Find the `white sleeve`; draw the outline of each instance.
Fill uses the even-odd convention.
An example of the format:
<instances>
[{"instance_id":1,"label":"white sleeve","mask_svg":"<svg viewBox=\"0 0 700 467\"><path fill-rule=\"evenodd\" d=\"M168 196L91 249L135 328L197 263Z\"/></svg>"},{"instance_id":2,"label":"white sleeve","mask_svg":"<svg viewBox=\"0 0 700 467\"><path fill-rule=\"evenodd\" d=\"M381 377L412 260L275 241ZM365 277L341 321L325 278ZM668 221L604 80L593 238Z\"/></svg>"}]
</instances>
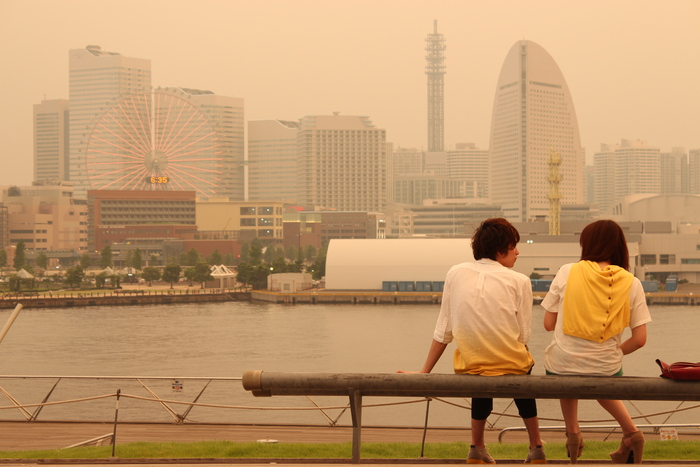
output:
<instances>
[{"instance_id":1,"label":"white sleeve","mask_svg":"<svg viewBox=\"0 0 700 467\"><path fill-rule=\"evenodd\" d=\"M547 311L553 313L559 313L563 304L563 295L568 277L568 272L570 268L570 265L563 265L557 273L550 286L550 289L541 303L541 306Z\"/></svg>"},{"instance_id":2,"label":"white sleeve","mask_svg":"<svg viewBox=\"0 0 700 467\"><path fill-rule=\"evenodd\" d=\"M638 278L635 278L632 285L630 292L630 329L632 329L646 323L651 322L651 318L642 284Z\"/></svg>"},{"instance_id":3,"label":"white sleeve","mask_svg":"<svg viewBox=\"0 0 700 467\"><path fill-rule=\"evenodd\" d=\"M532 308L533 302L532 287L531 282L527 277L526 280L522 281L519 299L519 308L517 311L517 318L520 329L520 335L518 340L527 345L530 339L531 333Z\"/></svg>"},{"instance_id":4,"label":"white sleeve","mask_svg":"<svg viewBox=\"0 0 700 467\"><path fill-rule=\"evenodd\" d=\"M451 275L448 271L444 286L440 311L434 333L433 338L436 341L445 344L452 342L453 338L451 324L451 315L450 310L452 299L452 284Z\"/></svg>"}]
</instances>

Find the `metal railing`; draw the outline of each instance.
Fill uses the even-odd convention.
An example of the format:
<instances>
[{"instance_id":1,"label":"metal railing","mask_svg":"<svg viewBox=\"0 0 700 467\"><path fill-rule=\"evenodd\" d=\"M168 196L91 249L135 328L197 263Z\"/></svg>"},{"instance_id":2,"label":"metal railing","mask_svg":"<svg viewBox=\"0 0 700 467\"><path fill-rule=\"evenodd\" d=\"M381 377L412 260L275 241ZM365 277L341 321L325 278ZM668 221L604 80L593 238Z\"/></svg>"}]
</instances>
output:
<instances>
[{"instance_id":1,"label":"metal railing","mask_svg":"<svg viewBox=\"0 0 700 467\"><path fill-rule=\"evenodd\" d=\"M500 430L499 441L507 434L520 432L522 428L509 426L520 419L511 401L506 399L530 390L540 400L540 422L560 422L560 426L543 426L542 430L565 431L557 404L551 399L565 395L582 399L618 398L627 400L634 418L642 422L639 426L658 431L658 427L669 426L698 431L700 424L679 420L684 415L695 421L700 420L700 404L681 402L660 409L660 401L700 401L700 383L678 383L658 378L609 378L522 376L484 378L465 375L408 375L386 374L339 375L259 372L257 387L240 377L98 376L33 375L0 375L0 399L6 398L11 404L0 406L0 421L77 421L114 422L113 432L98 438L109 439L114 449L119 423L142 421L181 424L214 423L238 425L252 424L299 425L298 419L322 417L328 427L340 426L341 418L350 416L353 429L362 427L362 412L389 412L412 404L419 415L424 411L425 419L423 433L431 427L441 427L439 409L467 413L457 417L466 421L471 407L469 397L481 394L503 399L504 407L497 406L488 422L488 430ZM596 419L582 401L582 428L613 434L619 428L606 413ZM247 384L247 390L267 391L272 395L297 395L285 399L282 406L277 398L253 398L243 388ZM265 384L275 375L291 378L280 386L273 387ZM643 410L636 401L655 400L652 410ZM463 383L474 381L481 385L465 391ZM337 395L350 398L340 404L330 404ZM544 381L548 387L540 390L533 387ZM372 397L381 397L381 403L368 403ZM555 381L568 382L575 386L555 385ZM307 386L298 386L304 378ZM389 415L380 418L387 420L394 418ZM87 440L80 444L101 441Z\"/></svg>"}]
</instances>

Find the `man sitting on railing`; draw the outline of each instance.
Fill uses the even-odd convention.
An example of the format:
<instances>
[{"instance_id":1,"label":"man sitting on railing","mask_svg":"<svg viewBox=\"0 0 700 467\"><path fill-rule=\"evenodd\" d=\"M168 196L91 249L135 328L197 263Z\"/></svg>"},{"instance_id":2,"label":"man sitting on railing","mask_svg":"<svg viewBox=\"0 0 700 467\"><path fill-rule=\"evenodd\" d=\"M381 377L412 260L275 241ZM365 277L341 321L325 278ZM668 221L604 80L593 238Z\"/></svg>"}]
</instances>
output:
<instances>
[{"instance_id":1,"label":"man sitting on railing","mask_svg":"<svg viewBox=\"0 0 700 467\"><path fill-rule=\"evenodd\" d=\"M511 270L518 256L517 244L520 239L518 231L505 218L486 219L477 229L472 238L473 255L476 261L452 266L446 277L441 308L428 356L420 373L430 373L449 343L454 339L458 346L454 354L454 373L490 376L529 374L535 363L527 347L531 332L532 292L529 277ZM486 421L493 408L493 400L489 398L472 398L471 445L467 463L496 463L486 450L484 436ZM530 447L525 463L547 463L540 436L535 399L514 399L528 432Z\"/></svg>"}]
</instances>

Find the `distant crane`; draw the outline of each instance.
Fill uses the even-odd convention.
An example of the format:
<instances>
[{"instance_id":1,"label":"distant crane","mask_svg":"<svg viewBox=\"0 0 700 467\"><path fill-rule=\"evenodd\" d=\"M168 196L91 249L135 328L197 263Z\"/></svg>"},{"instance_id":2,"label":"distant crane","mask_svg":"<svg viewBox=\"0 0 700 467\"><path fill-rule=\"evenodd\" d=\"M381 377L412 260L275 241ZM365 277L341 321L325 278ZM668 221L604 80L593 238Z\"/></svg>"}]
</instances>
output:
<instances>
[{"instance_id":1,"label":"distant crane","mask_svg":"<svg viewBox=\"0 0 700 467\"><path fill-rule=\"evenodd\" d=\"M548 181L549 183L549 191L548 195L549 203L549 235L560 235L560 213L561 209L560 204L561 197L560 188L560 183L562 179L560 172L560 168L562 161L560 154L554 149L550 147L550 154L548 163L549 169Z\"/></svg>"},{"instance_id":2,"label":"distant crane","mask_svg":"<svg viewBox=\"0 0 700 467\"><path fill-rule=\"evenodd\" d=\"M226 223L223 228L223 229L221 230L225 232L227 227L232 219L230 216L226 222Z\"/></svg>"}]
</instances>

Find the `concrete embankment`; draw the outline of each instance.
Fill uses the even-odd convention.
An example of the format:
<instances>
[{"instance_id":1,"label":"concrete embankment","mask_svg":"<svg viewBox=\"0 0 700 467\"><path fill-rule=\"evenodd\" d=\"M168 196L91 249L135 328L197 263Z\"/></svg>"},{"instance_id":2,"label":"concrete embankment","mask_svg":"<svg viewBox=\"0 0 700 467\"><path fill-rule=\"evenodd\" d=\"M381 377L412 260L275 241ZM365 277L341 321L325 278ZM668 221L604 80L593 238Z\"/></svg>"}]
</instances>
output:
<instances>
[{"instance_id":1,"label":"concrete embankment","mask_svg":"<svg viewBox=\"0 0 700 467\"><path fill-rule=\"evenodd\" d=\"M181 293L176 294L162 293L147 294L143 293L117 294L109 292L102 295L98 294L87 294L75 293L70 295L54 296L53 297L44 295L27 297L6 297L0 300L0 308L7 309L15 307L17 303L21 303L26 308L58 308L100 306L123 306L153 304L164 304L208 302L249 301L252 295L248 292L231 292Z\"/></svg>"},{"instance_id":2,"label":"concrete embankment","mask_svg":"<svg viewBox=\"0 0 700 467\"><path fill-rule=\"evenodd\" d=\"M256 290L251 292L252 300L289 304L299 304L303 303L314 304L430 304L437 304L441 302L442 292L403 292L361 291L338 291L318 290L306 291L295 293L280 293L282 292Z\"/></svg>"}]
</instances>

